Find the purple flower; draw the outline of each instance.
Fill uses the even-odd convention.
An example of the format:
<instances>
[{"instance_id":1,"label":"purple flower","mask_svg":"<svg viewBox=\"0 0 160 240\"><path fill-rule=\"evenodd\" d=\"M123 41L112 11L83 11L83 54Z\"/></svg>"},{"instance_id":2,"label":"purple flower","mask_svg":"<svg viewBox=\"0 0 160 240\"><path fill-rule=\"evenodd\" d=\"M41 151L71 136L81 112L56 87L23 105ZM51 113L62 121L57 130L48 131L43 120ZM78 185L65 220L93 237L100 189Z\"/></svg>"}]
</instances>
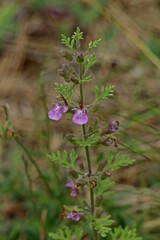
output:
<instances>
[{"instance_id":1,"label":"purple flower","mask_svg":"<svg viewBox=\"0 0 160 240\"><path fill-rule=\"evenodd\" d=\"M80 214L77 212L71 212L71 213L67 215L67 219L70 219L74 221L79 221L80 219Z\"/></svg>"},{"instance_id":2,"label":"purple flower","mask_svg":"<svg viewBox=\"0 0 160 240\"><path fill-rule=\"evenodd\" d=\"M108 129L109 131L114 132L118 130L119 128L119 122L117 121L113 121L115 122L110 123Z\"/></svg>"},{"instance_id":3,"label":"purple flower","mask_svg":"<svg viewBox=\"0 0 160 240\"><path fill-rule=\"evenodd\" d=\"M76 110L73 116L72 120L75 124L80 125L86 124L88 121L88 116L87 116L85 108L80 109Z\"/></svg>"},{"instance_id":4,"label":"purple flower","mask_svg":"<svg viewBox=\"0 0 160 240\"><path fill-rule=\"evenodd\" d=\"M68 107L66 106L62 106L57 103L54 103L53 106L48 113L48 117L52 120L58 121L59 120L62 118L62 114L68 110Z\"/></svg>"},{"instance_id":5,"label":"purple flower","mask_svg":"<svg viewBox=\"0 0 160 240\"><path fill-rule=\"evenodd\" d=\"M69 188L71 188L70 196L72 197L76 197L77 194L76 185L73 181L69 181L71 182L68 182L65 186Z\"/></svg>"}]
</instances>

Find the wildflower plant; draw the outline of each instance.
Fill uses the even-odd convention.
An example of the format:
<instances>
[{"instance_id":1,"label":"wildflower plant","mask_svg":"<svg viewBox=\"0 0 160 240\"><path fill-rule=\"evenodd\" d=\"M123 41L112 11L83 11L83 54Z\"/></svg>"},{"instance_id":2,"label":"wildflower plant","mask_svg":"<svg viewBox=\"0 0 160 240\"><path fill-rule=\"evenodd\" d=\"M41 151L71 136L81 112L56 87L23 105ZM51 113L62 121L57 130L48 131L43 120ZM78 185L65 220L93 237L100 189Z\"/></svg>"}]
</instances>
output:
<instances>
[{"instance_id":1,"label":"wildflower plant","mask_svg":"<svg viewBox=\"0 0 160 240\"><path fill-rule=\"evenodd\" d=\"M114 183L110 176L113 172L120 168L134 163L134 160L115 151L108 150L108 155L106 156L97 163L96 158L91 152L95 147L105 146L109 148L112 145L118 147L118 141L115 134L119 127L119 122L116 120L110 123L106 123L106 127L102 128L100 122L96 119L97 110L102 101L106 100L114 95L114 86L100 86L95 85L93 89L94 97L93 102L86 104L85 97L86 95L84 87L92 81L92 75L91 68L96 62L96 56L94 50L99 46L101 39L94 40L89 42L87 51L82 51L81 46L81 42L83 39L83 33L78 26L76 30L70 38L62 34L62 43L66 49L60 52L61 56L67 61L58 71L59 75L64 79L63 83L56 83L55 86L57 97L48 113L48 117L54 121L60 121L62 117L69 116L70 124L74 124L78 126L81 134L75 132L74 134L67 133L66 139L70 144L71 148L49 154L49 159L67 171L68 175L68 181L65 185L71 198L73 198L74 203L69 206L62 206L61 218L63 223L56 232L48 234L51 239L60 240L66 239L70 240L74 239L78 240L83 239L92 239L96 240L101 239L141 240L141 238L136 236L135 229L117 227L113 227L114 222L110 215L106 214L103 208L103 204L110 189ZM83 147L84 155L83 161L80 161L79 152ZM79 95L75 97L74 92L78 87Z\"/></svg>"}]
</instances>

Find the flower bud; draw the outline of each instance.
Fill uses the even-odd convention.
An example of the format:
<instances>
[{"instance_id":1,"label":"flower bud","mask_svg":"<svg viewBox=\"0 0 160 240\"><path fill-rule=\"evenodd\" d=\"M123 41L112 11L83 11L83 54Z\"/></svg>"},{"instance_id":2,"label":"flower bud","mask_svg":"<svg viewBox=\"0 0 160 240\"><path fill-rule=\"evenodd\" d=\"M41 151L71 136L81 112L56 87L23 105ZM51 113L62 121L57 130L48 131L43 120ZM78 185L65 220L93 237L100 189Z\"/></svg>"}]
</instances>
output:
<instances>
[{"instance_id":1,"label":"flower bud","mask_svg":"<svg viewBox=\"0 0 160 240\"><path fill-rule=\"evenodd\" d=\"M85 179L81 178L79 180L78 178L77 184L77 188L79 184L79 186L84 186L86 183Z\"/></svg>"},{"instance_id":2,"label":"flower bud","mask_svg":"<svg viewBox=\"0 0 160 240\"><path fill-rule=\"evenodd\" d=\"M69 61L72 61L73 59L73 54L65 50L61 50L63 51L60 51L60 55Z\"/></svg>"},{"instance_id":3,"label":"flower bud","mask_svg":"<svg viewBox=\"0 0 160 240\"><path fill-rule=\"evenodd\" d=\"M117 121L113 121L115 122L110 123L108 127L109 132L114 132L118 130L119 128L119 122Z\"/></svg>"},{"instance_id":4,"label":"flower bud","mask_svg":"<svg viewBox=\"0 0 160 240\"><path fill-rule=\"evenodd\" d=\"M91 176L89 179L90 188L95 188L97 186L97 182L95 177Z\"/></svg>"},{"instance_id":5,"label":"flower bud","mask_svg":"<svg viewBox=\"0 0 160 240\"><path fill-rule=\"evenodd\" d=\"M84 61L84 56L82 52L78 54L76 60L76 61L80 63Z\"/></svg>"},{"instance_id":6,"label":"flower bud","mask_svg":"<svg viewBox=\"0 0 160 240\"><path fill-rule=\"evenodd\" d=\"M73 83L78 84L79 82L78 78L77 77L73 75L72 77L71 75L71 80Z\"/></svg>"},{"instance_id":7,"label":"flower bud","mask_svg":"<svg viewBox=\"0 0 160 240\"><path fill-rule=\"evenodd\" d=\"M79 178L78 177L78 173L74 170L71 170L67 173L75 179Z\"/></svg>"},{"instance_id":8,"label":"flower bud","mask_svg":"<svg viewBox=\"0 0 160 240\"><path fill-rule=\"evenodd\" d=\"M102 171L106 165L107 164L106 160L103 160L99 162L98 169L96 170L101 171Z\"/></svg>"},{"instance_id":9,"label":"flower bud","mask_svg":"<svg viewBox=\"0 0 160 240\"><path fill-rule=\"evenodd\" d=\"M111 176L111 173L107 170L106 170L102 172L101 176L101 180L105 180L106 178Z\"/></svg>"}]
</instances>

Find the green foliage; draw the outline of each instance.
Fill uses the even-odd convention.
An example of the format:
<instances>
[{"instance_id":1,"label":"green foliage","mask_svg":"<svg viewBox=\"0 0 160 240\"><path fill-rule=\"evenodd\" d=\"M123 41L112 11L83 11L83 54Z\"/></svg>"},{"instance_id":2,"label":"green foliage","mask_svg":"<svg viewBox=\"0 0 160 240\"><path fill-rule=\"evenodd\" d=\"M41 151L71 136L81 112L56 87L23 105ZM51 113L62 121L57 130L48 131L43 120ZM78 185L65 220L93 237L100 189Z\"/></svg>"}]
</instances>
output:
<instances>
[{"instance_id":1,"label":"green foliage","mask_svg":"<svg viewBox=\"0 0 160 240\"><path fill-rule=\"evenodd\" d=\"M86 59L83 63L85 71L84 70L85 74L89 68L90 68L95 64L96 60L95 53L93 53L93 54L89 56L90 57Z\"/></svg>"},{"instance_id":2,"label":"green foliage","mask_svg":"<svg viewBox=\"0 0 160 240\"><path fill-rule=\"evenodd\" d=\"M68 226L65 226L60 229L58 229L57 233L49 233L49 237L54 240L70 240L76 237L76 240L80 240L82 239L83 231L79 228L81 227L76 227L75 226L74 231L69 228Z\"/></svg>"},{"instance_id":3,"label":"green foliage","mask_svg":"<svg viewBox=\"0 0 160 240\"><path fill-rule=\"evenodd\" d=\"M94 88L95 98L95 102L97 102L108 98L109 97L113 96L114 90L114 86L113 86L106 87L102 86L100 91L98 87L96 84Z\"/></svg>"},{"instance_id":4,"label":"green foliage","mask_svg":"<svg viewBox=\"0 0 160 240\"><path fill-rule=\"evenodd\" d=\"M67 101L72 102L72 95L74 90L74 86L72 83L69 87L69 84L63 83L64 84L60 83L55 83L55 91L60 94L63 95L63 96Z\"/></svg>"},{"instance_id":5,"label":"green foliage","mask_svg":"<svg viewBox=\"0 0 160 240\"><path fill-rule=\"evenodd\" d=\"M110 178L107 178L103 180L99 180L97 184L96 193L96 195L101 196L108 190L113 187L114 183Z\"/></svg>"},{"instance_id":6,"label":"green foliage","mask_svg":"<svg viewBox=\"0 0 160 240\"><path fill-rule=\"evenodd\" d=\"M75 41L77 42L83 39L83 32L81 32L79 27L77 27L76 31L74 33L71 37L66 37L65 35L61 34L61 40L62 44L63 44L67 47L71 49L73 49Z\"/></svg>"},{"instance_id":7,"label":"green foliage","mask_svg":"<svg viewBox=\"0 0 160 240\"><path fill-rule=\"evenodd\" d=\"M4 4L2 4L0 8L0 38L2 38L5 34L6 32L8 35L8 32L15 32L16 28L16 24L13 20L14 15L15 16L17 9L16 4L6 3Z\"/></svg>"},{"instance_id":8,"label":"green foliage","mask_svg":"<svg viewBox=\"0 0 160 240\"><path fill-rule=\"evenodd\" d=\"M122 153L117 153L116 157L112 151L110 151L108 155L107 164L107 169L114 171L115 170L119 169L121 167L127 166L132 164L136 161L135 160L130 158L125 155L120 154Z\"/></svg>"},{"instance_id":9,"label":"green foliage","mask_svg":"<svg viewBox=\"0 0 160 240\"><path fill-rule=\"evenodd\" d=\"M99 218L94 218L92 223L94 228L101 236L102 237L106 237L111 230L111 227L109 227L113 224L113 220L109 219L112 217L109 215L107 215L107 216Z\"/></svg>"},{"instance_id":10,"label":"green foliage","mask_svg":"<svg viewBox=\"0 0 160 240\"><path fill-rule=\"evenodd\" d=\"M137 237L136 234L136 230L134 229L129 229L128 225L126 228L123 229L120 225L119 227L113 229L115 230L112 232L110 232L110 234L112 238L112 240L118 240L116 239L121 240L142 240L142 238L141 237Z\"/></svg>"},{"instance_id":11,"label":"green foliage","mask_svg":"<svg viewBox=\"0 0 160 240\"><path fill-rule=\"evenodd\" d=\"M94 145L98 142L99 136L98 134L93 134L88 137L84 139L78 138L79 137L74 137L71 139L72 143L73 143L80 146L81 147L92 146Z\"/></svg>"},{"instance_id":12,"label":"green foliage","mask_svg":"<svg viewBox=\"0 0 160 240\"><path fill-rule=\"evenodd\" d=\"M67 47L71 49L73 48L74 44L74 39L71 39L71 37L66 37L65 35L61 34L61 40L62 44L63 44Z\"/></svg>"},{"instance_id":13,"label":"green foliage","mask_svg":"<svg viewBox=\"0 0 160 240\"><path fill-rule=\"evenodd\" d=\"M57 151L57 153L52 153L48 155L49 160L53 161L63 167L68 168L75 168L75 162L78 156L77 155L74 149L72 149L69 154L66 150L61 151L63 152Z\"/></svg>"},{"instance_id":14,"label":"green foliage","mask_svg":"<svg viewBox=\"0 0 160 240\"><path fill-rule=\"evenodd\" d=\"M92 80L92 74L89 75L85 77L81 80L80 78L79 80L79 84L88 83Z\"/></svg>"},{"instance_id":15,"label":"green foliage","mask_svg":"<svg viewBox=\"0 0 160 240\"><path fill-rule=\"evenodd\" d=\"M99 46L101 39L96 39L98 40L91 41L89 42L88 49L86 54L88 54L93 48L97 48Z\"/></svg>"},{"instance_id":16,"label":"green foliage","mask_svg":"<svg viewBox=\"0 0 160 240\"><path fill-rule=\"evenodd\" d=\"M77 27L76 30L72 36L72 39L76 40L74 41L79 41L83 39L83 32L81 32L79 27Z\"/></svg>"}]
</instances>

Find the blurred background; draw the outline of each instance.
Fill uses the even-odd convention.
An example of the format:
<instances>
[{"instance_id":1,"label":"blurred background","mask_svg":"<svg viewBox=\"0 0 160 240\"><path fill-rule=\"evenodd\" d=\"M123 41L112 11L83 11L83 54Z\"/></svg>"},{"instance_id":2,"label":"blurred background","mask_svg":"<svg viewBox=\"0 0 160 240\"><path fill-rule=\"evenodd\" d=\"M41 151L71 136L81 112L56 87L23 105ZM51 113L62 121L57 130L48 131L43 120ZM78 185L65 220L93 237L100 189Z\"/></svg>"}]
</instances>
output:
<instances>
[{"instance_id":1,"label":"blurred background","mask_svg":"<svg viewBox=\"0 0 160 240\"><path fill-rule=\"evenodd\" d=\"M118 225L136 227L140 236L145 240L160 240L160 230L160 146L160 102L159 98L160 84L160 0L135 0L131 1L123 0L76 0L48 0L6 1L0 0L0 137L0 240L46 240L48 232L54 231L60 223L59 215L63 204L70 203L70 199L64 186L66 182L67 176L63 170L58 171L58 179L55 175L55 169L46 154L62 149L66 146L65 136L67 131L74 132L75 128L66 117L57 123L47 120L47 112L55 99L54 82L63 81L57 74L57 70L61 67L63 60L58 53L62 48L60 41L60 33L71 35L78 25L84 33L85 37L83 44L84 50L90 40L101 38L101 44L97 51L97 64L92 68L95 81L91 85L115 85L115 96L104 103L104 107L99 115L99 120L104 126L113 120L118 120L120 124L120 130L117 135L119 142L118 150L130 155L138 161L132 166L118 171L112 176L116 183L113 193L109 195L105 205L106 210L111 214ZM90 85L87 89L86 101L93 99L93 93ZM104 147L94 151L102 157L109 150ZM6 105L10 116L5 115L6 108Z\"/></svg>"}]
</instances>

